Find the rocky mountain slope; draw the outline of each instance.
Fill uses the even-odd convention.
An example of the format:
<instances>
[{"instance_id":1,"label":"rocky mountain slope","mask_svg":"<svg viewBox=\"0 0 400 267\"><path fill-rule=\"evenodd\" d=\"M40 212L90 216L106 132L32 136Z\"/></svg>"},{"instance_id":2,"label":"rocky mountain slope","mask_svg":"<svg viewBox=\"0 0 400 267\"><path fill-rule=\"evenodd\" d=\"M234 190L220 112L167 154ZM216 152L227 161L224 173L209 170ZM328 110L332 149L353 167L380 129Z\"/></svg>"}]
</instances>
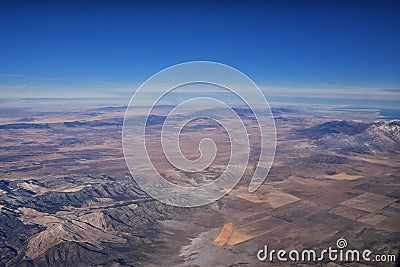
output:
<instances>
[{"instance_id":1,"label":"rocky mountain slope","mask_svg":"<svg viewBox=\"0 0 400 267\"><path fill-rule=\"evenodd\" d=\"M391 121L379 121L370 123L353 121L332 121L316 125L310 128L298 131L300 133L306 136L321 148L341 150L343 152L369 153L378 152L393 152L400 151L400 120L393 120Z\"/></svg>"},{"instance_id":2,"label":"rocky mountain slope","mask_svg":"<svg viewBox=\"0 0 400 267\"><path fill-rule=\"evenodd\" d=\"M106 176L100 177L88 177L79 178L59 177L39 179L8 181L1 181L0 186L0 243L1 249L0 266L11 266L18 263L19 266L91 266L101 264L107 266L122 264L132 266L151 255L147 253L151 250L149 244L153 243L158 233L158 225L157 221L174 216L174 209L155 201L140 190L131 178L118 181Z\"/></svg>"}]
</instances>

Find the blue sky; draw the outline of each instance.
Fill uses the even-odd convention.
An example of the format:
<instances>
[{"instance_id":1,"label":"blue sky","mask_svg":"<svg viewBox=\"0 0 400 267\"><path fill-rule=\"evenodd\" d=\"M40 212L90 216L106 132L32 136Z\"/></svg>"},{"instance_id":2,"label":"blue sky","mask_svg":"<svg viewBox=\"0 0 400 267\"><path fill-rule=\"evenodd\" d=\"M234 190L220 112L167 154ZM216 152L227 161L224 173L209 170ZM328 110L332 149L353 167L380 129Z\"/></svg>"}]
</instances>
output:
<instances>
[{"instance_id":1,"label":"blue sky","mask_svg":"<svg viewBox=\"0 0 400 267\"><path fill-rule=\"evenodd\" d=\"M400 89L400 4L390 1L223 1L216 3L209 1L183 1L179 2L145 1L134 2L122 1L37 1L33 4L28 1L0 1L0 98L13 97L85 97L90 96L105 97L129 92L153 74L171 65L194 60L209 60L228 64L244 72L258 84L266 87L310 90L315 94L320 90L352 90L363 93L363 90Z\"/></svg>"}]
</instances>

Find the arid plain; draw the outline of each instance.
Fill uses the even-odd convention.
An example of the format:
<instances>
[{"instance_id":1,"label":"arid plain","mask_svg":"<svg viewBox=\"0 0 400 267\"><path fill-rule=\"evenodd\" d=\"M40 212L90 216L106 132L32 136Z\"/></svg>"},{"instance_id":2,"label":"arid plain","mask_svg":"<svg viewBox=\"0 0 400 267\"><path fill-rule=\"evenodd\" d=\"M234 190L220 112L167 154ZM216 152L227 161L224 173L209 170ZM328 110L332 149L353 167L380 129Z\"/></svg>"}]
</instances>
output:
<instances>
[{"instance_id":1,"label":"arid plain","mask_svg":"<svg viewBox=\"0 0 400 267\"><path fill-rule=\"evenodd\" d=\"M400 237L400 153L400 122L396 120L383 120L376 111L333 112L297 107L273 107L277 133L277 146L274 164L266 181L255 193L249 193L247 187L261 148L254 119L248 109L236 108L249 132L251 148L250 160L245 176L229 194L214 203L199 208L178 208L163 204L150 197L137 186L126 166L121 141L123 118L126 106L93 106L66 107L62 110L34 107L22 109L8 107L3 109L0 124L0 164L1 168L0 199L1 214L0 233L0 265L39 266L213 266L316 265L315 262L286 263L278 262L260 262L256 253L266 245L276 250L307 249L320 250L335 246L338 238L346 238L349 249L370 249L375 254L398 254ZM182 149L187 158L198 158L198 141L205 137L213 137L217 144L218 152L215 162L200 174L180 172L171 167L162 153L157 153L159 147L157 136L166 114L161 108L149 121L150 152L158 170L172 182L194 186L212 181L224 170L230 152L226 134L220 126L204 119L194 120L182 133ZM394 266L396 263L358 262L332 262L323 259L317 265L364 266Z\"/></svg>"}]
</instances>

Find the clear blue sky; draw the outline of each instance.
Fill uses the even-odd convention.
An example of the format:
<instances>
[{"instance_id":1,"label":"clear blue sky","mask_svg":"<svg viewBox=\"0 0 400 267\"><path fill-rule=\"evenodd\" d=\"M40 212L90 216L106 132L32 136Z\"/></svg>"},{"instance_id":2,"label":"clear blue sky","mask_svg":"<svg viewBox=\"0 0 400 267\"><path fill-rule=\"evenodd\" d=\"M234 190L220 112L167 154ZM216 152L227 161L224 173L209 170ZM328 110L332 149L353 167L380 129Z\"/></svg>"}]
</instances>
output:
<instances>
[{"instance_id":1,"label":"clear blue sky","mask_svg":"<svg viewBox=\"0 0 400 267\"><path fill-rule=\"evenodd\" d=\"M226 1L215 3L211 1L183 1L179 2L145 1L135 2L108 1L30 1L0 1L0 89L3 96L31 96L31 92L45 92L51 96L65 96L67 87L71 96L80 96L96 87L101 91L114 90L141 83L151 75L168 66L187 61L198 60L218 61L240 69L261 85L282 87L325 88L379 88L400 89L400 1Z\"/></svg>"}]
</instances>

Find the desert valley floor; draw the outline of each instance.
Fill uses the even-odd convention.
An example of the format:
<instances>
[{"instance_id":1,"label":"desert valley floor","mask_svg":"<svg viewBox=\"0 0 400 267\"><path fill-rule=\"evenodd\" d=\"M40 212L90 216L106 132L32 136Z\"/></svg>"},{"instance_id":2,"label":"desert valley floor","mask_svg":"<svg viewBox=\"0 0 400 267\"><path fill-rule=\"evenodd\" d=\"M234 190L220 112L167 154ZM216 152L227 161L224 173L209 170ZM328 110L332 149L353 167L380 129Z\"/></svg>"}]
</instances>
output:
<instances>
[{"instance_id":1,"label":"desert valley floor","mask_svg":"<svg viewBox=\"0 0 400 267\"><path fill-rule=\"evenodd\" d=\"M125 108L121 106L87 107L70 107L66 110L42 110L38 108L3 108L0 124L0 266L262 266L290 266L291 263L259 262L256 253L266 245L277 250L306 249L320 250L335 246L338 238L346 238L349 248L359 249L368 248L375 254L398 254L400 241L400 120L384 120L374 111L340 112L327 112L297 107L273 107L277 132L277 149L272 169L264 184L254 193L249 193L247 189L259 146L257 139L251 143L253 153L245 176L229 194L214 203L199 208L181 208L165 205L150 197L136 185L126 166L121 146L121 130ZM200 177L207 182L220 173L226 154L223 150L220 162L197 175L179 174L188 184L197 184ZM394 263L360 262L330 262L326 260L317 264L324 266L394 266ZM200 121L187 128L187 136L200 139L206 126L210 131L210 125L202 126ZM166 116L161 112L152 117L154 132ZM251 117L246 110L237 109L241 117L251 126ZM173 181L175 172L161 164L162 171ZM292 265L315 265L315 263L300 262ZM197 152L187 146L186 150L188 154Z\"/></svg>"}]
</instances>

